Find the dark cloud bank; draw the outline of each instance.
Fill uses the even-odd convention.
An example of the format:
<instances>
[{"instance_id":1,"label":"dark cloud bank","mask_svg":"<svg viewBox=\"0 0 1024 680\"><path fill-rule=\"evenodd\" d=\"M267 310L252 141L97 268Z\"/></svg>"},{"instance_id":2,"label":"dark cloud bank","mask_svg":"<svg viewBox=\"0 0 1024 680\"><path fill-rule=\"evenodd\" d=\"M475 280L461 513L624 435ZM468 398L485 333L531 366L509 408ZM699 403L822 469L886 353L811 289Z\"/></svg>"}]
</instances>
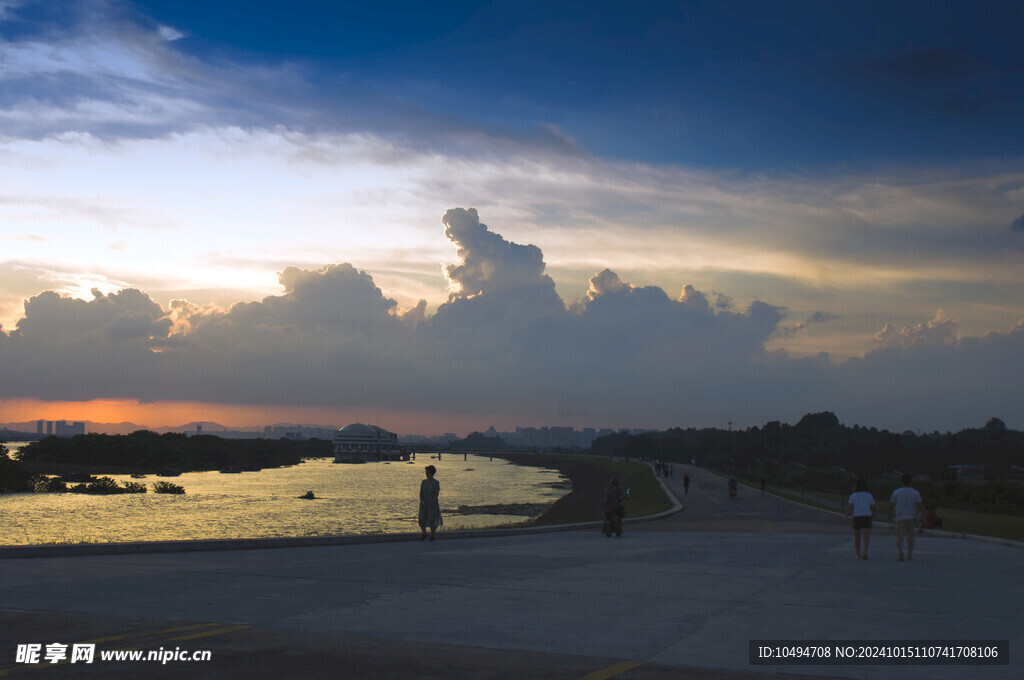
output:
<instances>
[{"instance_id":1,"label":"dark cloud bank","mask_svg":"<svg viewBox=\"0 0 1024 680\"><path fill-rule=\"evenodd\" d=\"M166 310L139 290L129 289L84 301L46 292L29 299L15 331L0 334L0 398L181 400L266 405L308 405L508 414L510 421L526 425L559 422L600 426L751 425L777 419L794 423L803 413L833 410L846 422L895 428L950 429L980 425L996 414L1012 426L1024 397L1024 325L979 337L958 337L955 321L941 317L908 329L885 328L877 335L877 349L837 365L825 355L801 359L764 348L767 340L780 331L785 309L757 301L742 311L723 307L689 285L676 298L657 287L634 287L607 269L591 277L587 298L566 304L558 294L537 246L511 243L479 222L476 210L452 209L443 218L446 235L457 245L460 262L444 268L454 292L431 316L424 302L403 311L375 285L371 276L344 263L313 271L289 268L279 274L284 293L222 311L177 300ZM834 315L821 311L803 323L827 323Z\"/></svg>"}]
</instances>

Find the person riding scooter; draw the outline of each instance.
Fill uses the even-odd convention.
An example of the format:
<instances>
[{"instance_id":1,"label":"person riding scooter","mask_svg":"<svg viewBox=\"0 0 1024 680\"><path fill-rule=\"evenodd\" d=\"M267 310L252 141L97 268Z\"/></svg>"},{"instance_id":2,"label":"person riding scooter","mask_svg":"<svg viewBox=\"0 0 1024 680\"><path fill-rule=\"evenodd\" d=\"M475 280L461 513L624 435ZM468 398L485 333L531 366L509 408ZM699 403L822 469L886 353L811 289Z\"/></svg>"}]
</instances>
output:
<instances>
[{"instance_id":1,"label":"person riding scooter","mask_svg":"<svg viewBox=\"0 0 1024 680\"><path fill-rule=\"evenodd\" d=\"M626 514L623 505L623 501L628 498L628 493L621 488L618 478L612 478L606 490L604 509L605 518L602 529L602 532L609 538L613 532L620 537L622 533L622 517Z\"/></svg>"},{"instance_id":2,"label":"person riding scooter","mask_svg":"<svg viewBox=\"0 0 1024 680\"><path fill-rule=\"evenodd\" d=\"M735 498L737 494L738 485L735 477L731 477L728 482L729 494L730 498Z\"/></svg>"}]
</instances>

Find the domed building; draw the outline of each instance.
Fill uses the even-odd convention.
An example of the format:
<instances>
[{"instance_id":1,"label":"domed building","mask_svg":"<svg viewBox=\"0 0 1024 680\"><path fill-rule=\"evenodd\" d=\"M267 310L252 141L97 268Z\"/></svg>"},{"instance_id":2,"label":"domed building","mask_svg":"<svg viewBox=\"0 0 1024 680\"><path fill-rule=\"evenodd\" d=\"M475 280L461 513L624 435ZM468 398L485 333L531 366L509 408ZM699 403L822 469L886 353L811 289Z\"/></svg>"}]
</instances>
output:
<instances>
[{"instance_id":1,"label":"domed building","mask_svg":"<svg viewBox=\"0 0 1024 680\"><path fill-rule=\"evenodd\" d=\"M333 451L335 458L335 462L374 461L401 461L409 459L398 445L398 436L380 427L358 423L354 423L346 426L336 432L333 442Z\"/></svg>"}]
</instances>

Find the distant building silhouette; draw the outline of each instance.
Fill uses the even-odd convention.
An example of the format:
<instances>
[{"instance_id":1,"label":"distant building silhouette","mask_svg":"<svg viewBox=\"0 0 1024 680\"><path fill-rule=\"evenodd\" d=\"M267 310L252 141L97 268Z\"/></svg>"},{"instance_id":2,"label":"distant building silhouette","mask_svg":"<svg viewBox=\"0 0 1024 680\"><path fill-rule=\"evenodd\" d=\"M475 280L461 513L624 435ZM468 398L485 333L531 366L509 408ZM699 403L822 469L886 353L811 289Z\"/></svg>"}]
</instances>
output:
<instances>
[{"instance_id":1,"label":"distant building silhouette","mask_svg":"<svg viewBox=\"0 0 1024 680\"><path fill-rule=\"evenodd\" d=\"M376 426L355 423L338 430L334 437L333 452L335 456L335 462L347 462L354 459L366 461L380 461L407 460L407 456L398 445L398 435Z\"/></svg>"},{"instance_id":2,"label":"distant building silhouette","mask_svg":"<svg viewBox=\"0 0 1024 680\"><path fill-rule=\"evenodd\" d=\"M76 422L70 423L66 421L57 421L53 423L48 423L47 434L51 434L51 425L53 430L52 434L61 437L69 437L85 434L85 422Z\"/></svg>"}]
</instances>

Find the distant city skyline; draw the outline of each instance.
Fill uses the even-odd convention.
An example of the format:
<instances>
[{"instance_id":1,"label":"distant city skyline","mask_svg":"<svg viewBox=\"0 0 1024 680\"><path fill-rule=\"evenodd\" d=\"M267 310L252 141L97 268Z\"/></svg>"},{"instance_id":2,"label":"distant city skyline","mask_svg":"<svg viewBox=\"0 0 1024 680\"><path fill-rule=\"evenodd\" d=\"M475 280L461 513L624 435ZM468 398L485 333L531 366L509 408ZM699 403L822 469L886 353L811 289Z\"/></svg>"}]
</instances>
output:
<instances>
[{"instance_id":1,"label":"distant city skyline","mask_svg":"<svg viewBox=\"0 0 1024 680\"><path fill-rule=\"evenodd\" d=\"M66 436L89 433L126 434L140 429L195 434L245 433L254 436L281 438L300 433L308 438L314 437L327 438L350 423L299 423L277 422L265 424L231 425L210 421L201 421L168 425L153 425L145 423L105 423L89 421L47 420L39 419L27 421L0 423L0 429L31 434ZM529 439L538 437L571 438L574 434L589 437L587 444L600 434L624 431L634 433L651 431L645 428L598 428L586 426L518 425L507 431L502 431L492 426L485 428L460 432L404 432L384 427L403 438L414 440L452 440L464 438L474 433L501 438L507 442L525 437Z\"/></svg>"},{"instance_id":2,"label":"distant city skyline","mask_svg":"<svg viewBox=\"0 0 1024 680\"><path fill-rule=\"evenodd\" d=\"M380 421L399 431L438 433L537 423L649 428L757 425L829 409L843 420L893 430L959 430L999 417L1014 429L1024 423L1024 59L1020 2L703 3L519 2L420 3L218 2L215 6L166 0L0 0L0 419L266 423L274 412L293 422Z\"/></svg>"},{"instance_id":3,"label":"distant city skyline","mask_svg":"<svg viewBox=\"0 0 1024 680\"><path fill-rule=\"evenodd\" d=\"M69 437L90 433L103 434L128 434L140 430L166 431L194 435L206 434L228 438L253 438L302 440L311 439L332 440L347 425L336 425L280 423L248 426L239 428L211 422L188 423L173 427L150 427L144 424L133 425L85 422L48 421L38 420L33 422L0 424L0 431L46 436ZM501 440L507 445L514 447L548 449L588 449L597 437L618 432L640 433L648 430L581 427L518 426L512 431L498 431L492 426L483 431L438 434L406 433L384 429L395 434L403 446L427 445L443 446L476 433ZM36 428L34 434L31 428L34 423Z\"/></svg>"},{"instance_id":4,"label":"distant city skyline","mask_svg":"<svg viewBox=\"0 0 1024 680\"><path fill-rule=\"evenodd\" d=\"M108 423L64 420L52 421L40 420L0 423L0 430L37 435L40 425L46 428L45 435L70 436L89 433L126 434L141 430L222 436L238 436L271 438L312 438L331 439L336 432L353 423L372 424L359 420L342 423L297 423L282 421L265 424L226 424L213 421L196 421L171 425L155 425L144 423ZM426 443L439 444L465 438L473 434L495 437L516 445L550 447L557 446L587 448L595 438L613 433L637 434L666 431L672 429L715 429L723 431L737 431L762 428L771 421L742 426L730 421L723 424L711 424L700 426L671 426L663 428L631 427L596 427L584 425L516 425L506 430L491 426L460 431L433 431L425 432L396 430L384 424L377 425L398 435L405 443ZM932 431L914 430L895 430L920 434L955 432L964 429L981 429L987 422L958 428L936 429ZM886 429L867 422L861 423L847 422L839 418L840 424L846 427L858 426L882 430ZM784 425L795 426L800 419L780 422Z\"/></svg>"}]
</instances>

